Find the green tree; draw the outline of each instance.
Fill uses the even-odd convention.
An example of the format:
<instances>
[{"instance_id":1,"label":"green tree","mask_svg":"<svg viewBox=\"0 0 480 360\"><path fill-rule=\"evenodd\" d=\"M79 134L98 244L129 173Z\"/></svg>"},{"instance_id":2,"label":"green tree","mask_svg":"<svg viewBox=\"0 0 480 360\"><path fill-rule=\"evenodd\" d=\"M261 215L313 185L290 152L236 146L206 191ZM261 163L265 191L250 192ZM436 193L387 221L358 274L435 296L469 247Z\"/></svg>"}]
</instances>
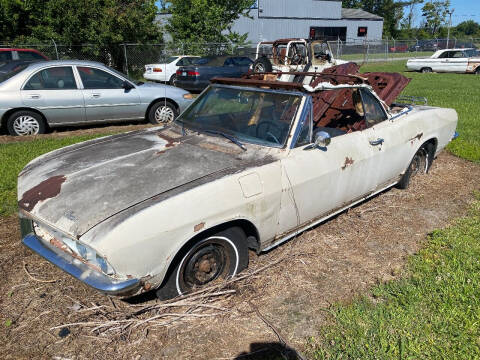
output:
<instances>
[{"instance_id":1,"label":"green tree","mask_svg":"<svg viewBox=\"0 0 480 360\"><path fill-rule=\"evenodd\" d=\"M479 24L473 20L468 20L459 24L454 28L454 32L456 36L474 36L480 33L480 24Z\"/></svg>"},{"instance_id":2,"label":"green tree","mask_svg":"<svg viewBox=\"0 0 480 360\"><path fill-rule=\"evenodd\" d=\"M232 31L232 26L235 20L243 16L249 16L249 10L256 0L171 0L169 8L171 16L165 29L171 34L174 43L179 42L184 43L189 51L201 51L203 43L220 43L245 41L246 36Z\"/></svg>"},{"instance_id":3,"label":"green tree","mask_svg":"<svg viewBox=\"0 0 480 360\"><path fill-rule=\"evenodd\" d=\"M425 19L425 27L429 33L433 36L437 35L442 25L445 24L446 20L447 13L450 6L450 0L444 1L433 1L425 3L422 9L422 15Z\"/></svg>"}]
</instances>

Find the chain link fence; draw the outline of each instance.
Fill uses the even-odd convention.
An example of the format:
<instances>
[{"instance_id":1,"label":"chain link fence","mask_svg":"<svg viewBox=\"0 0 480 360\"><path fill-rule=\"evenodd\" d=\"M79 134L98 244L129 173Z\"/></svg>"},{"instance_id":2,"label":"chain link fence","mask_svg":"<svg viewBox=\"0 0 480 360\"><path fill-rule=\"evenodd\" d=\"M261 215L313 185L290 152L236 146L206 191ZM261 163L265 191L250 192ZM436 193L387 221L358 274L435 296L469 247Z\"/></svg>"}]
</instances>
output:
<instances>
[{"instance_id":1,"label":"chain link fence","mask_svg":"<svg viewBox=\"0 0 480 360\"><path fill-rule=\"evenodd\" d=\"M57 44L53 42L46 44L4 44L0 47L8 47L36 49L51 59L67 60L71 59L95 61L103 63L125 73L135 79L141 79L146 65L154 63L164 63L170 56L186 55L209 56L246 56L254 60L256 53L256 44L251 44L247 46L236 46L230 43L164 44L121 44L99 45L94 44L74 45ZM480 39L476 38L462 39L451 38L449 39L437 39L419 40L415 39L405 40L390 39L371 41L344 41L338 40L329 42L334 57L340 59L359 63L368 62L398 60L432 55L437 49L480 47Z\"/></svg>"}]
</instances>

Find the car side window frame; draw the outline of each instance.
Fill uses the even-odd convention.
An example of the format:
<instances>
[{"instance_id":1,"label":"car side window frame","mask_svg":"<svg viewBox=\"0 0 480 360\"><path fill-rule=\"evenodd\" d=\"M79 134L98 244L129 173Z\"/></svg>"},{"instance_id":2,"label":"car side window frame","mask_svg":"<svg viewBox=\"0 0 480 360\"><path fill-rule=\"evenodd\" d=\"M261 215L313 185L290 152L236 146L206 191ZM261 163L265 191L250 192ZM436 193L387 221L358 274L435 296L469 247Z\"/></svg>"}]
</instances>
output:
<instances>
[{"instance_id":1,"label":"car side window frame","mask_svg":"<svg viewBox=\"0 0 480 360\"><path fill-rule=\"evenodd\" d=\"M78 72L78 76L81 83L82 89L87 90L116 90L123 89L123 87L121 86L117 88L89 88L85 87L85 85L81 75L81 72L79 68L88 68L97 70L102 71L105 73L122 81L122 85L127 80L122 78L106 69L88 65L75 65L75 70Z\"/></svg>"},{"instance_id":2,"label":"car side window frame","mask_svg":"<svg viewBox=\"0 0 480 360\"><path fill-rule=\"evenodd\" d=\"M307 146L313 142L312 136L313 132L313 101L311 95L305 97L305 102L301 113L300 118L294 131L290 148L292 149L298 147ZM300 137L306 124L308 127L308 143L299 143Z\"/></svg>"},{"instance_id":3,"label":"car side window frame","mask_svg":"<svg viewBox=\"0 0 480 360\"><path fill-rule=\"evenodd\" d=\"M378 98L370 91L366 89L362 88L360 91L364 113L364 119L366 124L366 128L370 128L385 121L389 118L387 113L384 107ZM370 124L369 121L367 114L368 112L365 99L367 97L368 97L372 99L380 110L383 115L384 119L380 121L372 120L376 122Z\"/></svg>"},{"instance_id":4,"label":"car side window frame","mask_svg":"<svg viewBox=\"0 0 480 360\"><path fill-rule=\"evenodd\" d=\"M42 91L46 90L50 91L57 90L79 90L80 88L80 84L78 81L77 77L75 75L75 70L73 66L71 65L55 65L57 66L44 67L38 70L27 78L22 85L21 90L22 91ZM69 68L72 72L72 76L75 83L75 88L51 88L31 89L27 89L26 87L32 78L44 71L49 70L56 68Z\"/></svg>"}]
</instances>

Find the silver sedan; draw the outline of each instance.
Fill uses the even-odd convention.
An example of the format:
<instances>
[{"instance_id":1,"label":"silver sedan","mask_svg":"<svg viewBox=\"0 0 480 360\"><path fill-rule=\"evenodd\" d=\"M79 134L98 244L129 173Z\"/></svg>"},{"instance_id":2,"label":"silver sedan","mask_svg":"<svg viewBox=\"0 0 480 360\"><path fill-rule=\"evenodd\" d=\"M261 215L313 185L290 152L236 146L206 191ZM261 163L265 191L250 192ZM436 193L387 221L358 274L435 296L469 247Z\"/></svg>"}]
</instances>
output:
<instances>
[{"instance_id":1,"label":"silver sedan","mask_svg":"<svg viewBox=\"0 0 480 360\"><path fill-rule=\"evenodd\" d=\"M6 74L0 74L0 118L2 127L6 128L11 135L32 135L44 133L48 127L54 127L120 121L140 120L145 118L154 124L170 123L192 102L192 95L181 89L161 84L147 83L135 83L119 72L100 63L95 62L70 60L72 61L47 61L20 65Z\"/></svg>"}]
</instances>

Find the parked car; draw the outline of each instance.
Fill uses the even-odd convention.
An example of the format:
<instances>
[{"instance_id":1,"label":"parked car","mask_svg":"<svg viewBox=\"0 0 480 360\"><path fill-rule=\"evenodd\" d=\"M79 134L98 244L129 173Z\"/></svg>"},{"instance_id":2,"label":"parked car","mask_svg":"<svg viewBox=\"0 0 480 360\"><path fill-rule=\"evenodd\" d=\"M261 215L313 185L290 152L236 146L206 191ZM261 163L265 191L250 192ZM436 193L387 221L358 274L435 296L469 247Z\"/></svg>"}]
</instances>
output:
<instances>
[{"instance_id":1,"label":"parked car","mask_svg":"<svg viewBox=\"0 0 480 360\"><path fill-rule=\"evenodd\" d=\"M7 74L0 75L0 117L2 126L5 126L11 135L32 135L44 133L49 127L118 121L147 119L154 124L169 123L192 102L192 95L184 90L161 84L145 83L136 83L117 71L100 63L73 60L71 61L46 61L20 65Z\"/></svg>"},{"instance_id":2,"label":"parked car","mask_svg":"<svg viewBox=\"0 0 480 360\"><path fill-rule=\"evenodd\" d=\"M164 63L151 64L145 65L145 73L142 75L145 79L158 82L169 82L170 85L175 86L176 84L176 72L179 67L192 65L193 61L199 57L197 56L184 55L180 56L173 56L166 59Z\"/></svg>"},{"instance_id":3,"label":"parked car","mask_svg":"<svg viewBox=\"0 0 480 360\"><path fill-rule=\"evenodd\" d=\"M394 99L409 82L401 74L365 73L360 77L330 74L317 74L310 86L295 83L256 80L256 73L240 79L217 78L171 125L92 140L57 150L33 160L18 175L18 194L23 244L79 280L104 293L125 296L156 289L156 295L162 299L184 294L210 284L216 280L236 275L248 266L248 247L259 253L270 249L348 208L395 185L405 189L415 174L427 172L436 156L454 136L457 120L457 113L452 109L394 103Z\"/></svg>"},{"instance_id":4,"label":"parked car","mask_svg":"<svg viewBox=\"0 0 480 360\"><path fill-rule=\"evenodd\" d=\"M408 46L407 44L401 44L397 45L389 47L389 52L393 53L394 52L398 53L401 52L407 52L409 47Z\"/></svg>"},{"instance_id":5,"label":"parked car","mask_svg":"<svg viewBox=\"0 0 480 360\"><path fill-rule=\"evenodd\" d=\"M9 48L0 48L0 63L15 60L49 60L49 58L45 55L39 51L34 49Z\"/></svg>"},{"instance_id":6,"label":"parked car","mask_svg":"<svg viewBox=\"0 0 480 360\"><path fill-rule=\"evenodd\" d=\"M480 74L480 58L477 53L476 49L472 48L464 49L459 48L455 49L438 50L430 58L419 58L409 59L406 64L407 70L418 71L425 73L432 72L442 72L469 73Z\"/></svg>"},{"instance_id":7,"label":"parked car","mask_svg":"<svg viewBox=\"0 0 480 360\"><path fill-rule=\"evenodd\" d=\"M204 57L193 60L193 64L190 66L183 66L178 69L176 73L177 77L176 86L191 91L201 91L209 85L210 79L217 76L225 76L234 78L241 77L244 73L248 72L250 66L252 62L251 58L240 56L222 56L218 57Z\"/></svg>"},{"instance_id":8,"label":"parked car","mask_svg":"<svg viewBox=\"0 0 480 360\"><path fill-rule=\"evenodd\" d=\"M412 45L409 47L409 51L413 52L422 51L422 52L431 51L433 52L438 50L438 45L436 41L428 40L429 41L419 40L416 44Z\"/></svg>"}]
</instances>

